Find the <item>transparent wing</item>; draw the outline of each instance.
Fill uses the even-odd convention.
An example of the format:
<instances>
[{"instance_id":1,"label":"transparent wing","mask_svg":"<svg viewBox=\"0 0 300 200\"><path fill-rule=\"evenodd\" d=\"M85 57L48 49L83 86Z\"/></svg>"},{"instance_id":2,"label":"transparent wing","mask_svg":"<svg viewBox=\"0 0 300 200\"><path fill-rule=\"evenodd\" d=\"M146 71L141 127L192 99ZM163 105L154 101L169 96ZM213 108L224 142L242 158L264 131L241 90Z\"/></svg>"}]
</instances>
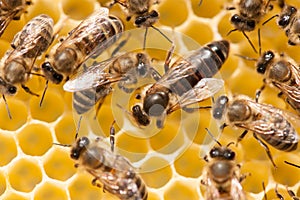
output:
<instances>
[{"instance_id":1,"label":"transparent wing","mask_svg":"<svg viewBox=\"0 0 300 200\"><path fill-rule=\"evenodd\" d=\"M110 83L115 82L121 79L121 77L115 76L113 76L108 73L108 69L111 64L115 59L114 56L113 58L103 61L99 63L95 63L91 66L86 69L81 69L76 75L72 77L65 83L63 87L65 91L74 92L80 91L96 87L100 85L106 84Z\"/></svg>"},{"instance_id":2,"label":"transparent wing","mask_svg":"<svg viewBox=\"0 0 300 200\"><path fill-rule=\"evenodd\" d=\"M168 113L170 113L176 110L198 102L200 102L210 97L211 97L221 89L224 85L224 81L220 79L212 78L203 78L190 90L179 97L178 102L173 106L169 109Z\"/></svg>"},{"instance_id":3,"label":"transparent wing","mask_svg":"<svg viewBox=\"0 0 300 200\"><path fill-rule=\"evenodd\" d=\"M250 120L245 123L241 124L241 127L245 128L258 134L264 139L268 135L272 136L272 141L276 141L279 143L294 143L298 141L298 135L293 126L292 125L290 120L295 119L291 115L282 110L276 108L270 105L257 103L251 100L247 100L248 104L255 113L258 113L256 119Z\"/></svg>"},{"instance_id":4,"label":"transparent wing","mask_svg":"<svg viewBox=\"0 0 300 200\"><path fill-rule=\"evenodd\" d=\"M0 37L4 32L5 30L8 25L12 20L13 16L1 16L0 19Z\"/></svg>"},{"instance_id":5,"label":"transparent wing","mask_svg":"<svg viewBox=\"0 0 300 200\"><path fill-rule=\"evenodd\" d=\"M245 200L247 199L242 187L242 186L238 180L237 178L232 178L231 183L231 198L234 200Z\"/></svg>"}]
</instances>

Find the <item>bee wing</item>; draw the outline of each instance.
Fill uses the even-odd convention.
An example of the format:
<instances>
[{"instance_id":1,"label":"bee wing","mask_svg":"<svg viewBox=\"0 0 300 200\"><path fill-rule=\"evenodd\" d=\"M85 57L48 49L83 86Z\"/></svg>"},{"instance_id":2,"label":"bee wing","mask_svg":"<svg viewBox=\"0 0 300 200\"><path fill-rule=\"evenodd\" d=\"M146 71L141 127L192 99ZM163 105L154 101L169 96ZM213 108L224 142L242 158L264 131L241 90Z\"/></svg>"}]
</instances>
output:
<instances>
[{"instance_id":1,"label":"bee wing","mask_svg":"<svg viewBox=\"0 0 300 200\"><path fill-rule=\"evenodd\" d=\"M269 134L273 141L284 143L294 143L298 141L298 136L295 130L291 124L289 120L294 119L287 113L270 105L257 103L251 100L248 100L248 105L258 114L257 119L250 120L240 126L244 128L259 134L262 138L266 138Z\"/></svg>"},{"instance_id":2,"label":"bee wing","mask_svg":"<svg viewBox=\"0 0 300 200\"><path fill-rule=\"evenodd\" d=\"M212 78L203 78L190 90L182 95L179 99L177 104L179 104L176 106L183 107L202 101L208 98L213 96L216 93L223 87L224 83L224 81L220 79Z\"/></svg>"},{"instance_id":3,"label":"bee wing","mask_svg":"<svg viewBox=\"0 0 300 200\"><path fill-rule=\"evenodd\" d=\"M10 12L3 15L0 15L0 36L2 35L6 28L12 20L13 18L17 13L18 12L13 11L15 12Z\"/></svg>"},{"instance_id":4,"label":"bee wing","mask_svg":"<svg viewBox=\"0 0 300 200\"><path fill-rule=\"evenodd\" d=\"M116 58L112 58L98 63L95 63L91 66L86 69L83 69L79 71L76 75L72 77L65 83L63 87L65 91L74 92L80 91L96 87L100 85L102 85L118 81L122 77L115 76L111 76L107 71L110 65L115 59Z\"/></svg>"},{"instance_id":5,"label":"bee wing","mask_svg":"<svg viewBox=\"0 0 300 200\"><path fill-rule=\"evenodd\" d=\"M232 178L231 183L231 196L233 200L245 200L247 199L242 187L238 179L235 177L236 178Z\"/></svg>"},{"instance_id":6,"label":"bee wing","mask_svg":"<svg viewBox=\"0 0 300 200\"><path fill-rule=\"evenodd\" d=\"M211 179L207 177L206 178L205 183L206 187L206 191L205 196L207 200L212 200L220 198L221 195L220 194L216 186L216 184L213 184Z\"/></svg>"}]
</instances>

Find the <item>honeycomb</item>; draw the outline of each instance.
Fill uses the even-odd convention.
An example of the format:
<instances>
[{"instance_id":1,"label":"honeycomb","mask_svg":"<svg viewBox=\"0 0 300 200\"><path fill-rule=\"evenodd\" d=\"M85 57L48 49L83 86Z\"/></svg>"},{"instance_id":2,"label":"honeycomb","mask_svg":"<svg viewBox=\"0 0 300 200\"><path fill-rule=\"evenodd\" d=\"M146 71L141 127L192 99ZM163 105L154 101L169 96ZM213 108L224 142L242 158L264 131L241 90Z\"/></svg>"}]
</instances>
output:
<instances>
[{"instance_id":1,"label":"honeycomb","mask_svg":"<svg viewBox=\"0 0 300 200\"><path fill-rule=\"evenodd\" d=\"M0 105L0 199L13 200L33 199L38 200L81 199L118 199L112 195L96 187L92 186L91 181L93 177L85 171L77 170L69 155L69 148L60 146L52 143L73 144L79 116L72 109L72 94L64 91L61 85L50 84L42 106L39 108L39 98L30 95L20 89L15 97L6 97L13 119L8 118L6 107L2 98ZM165 199L166 200L203 199L205 192L205 187L200 184L202 171L205 163L202 156L215 144L211 140L206 144L207 134L204 128L208 128L213 132L218 132L218 125L213 121L209 110L202 110L184 117L180 111L168 115L165 127L151 136L139 137L135 134L131 134L119 110L111 106L119 99L120 91L116 88L115 92L107 97L95 121L95 113L91 112L83 116L79 132L80 136L85 135L109 135L109 129L113 120L117 121L116 148L117 152L127 157L139 171L148 188L149 200ZM233 54L239 54L251 57L257 57L247 41L240 32L234 32L227 37L228 31L232 29L229 19L234 11L228 11L223 8L231 3L225 0L203 0L202 5L198 6L199 0L164 0L158 5L153 6L160 12L160 19L156 26L167 32L171 39L174 32L181 33L185 39L191 38L195 44L186 49L194 49L214 40L226 39L231 42L231 50L230 55L220 71L220 75L225 81L226 94L244 94L254 98L256 90L261 87L263 77L256 73L253 62L244 60ZM273 167L264 150L249 133L238 146L230 146L237 153L237 162L242 165L241 169L242 173L249 174L242 184L249 199L264 199L263 182L266 187L266 192L268 199L276 199L274 189L278 183L278 190L286 199L290 199L285 188L286 185L300 197L300 169L283 164L285 160L299 164L300 156L299 150L289 153L278 151L270 147L271 152L278 168ZM59 33L58 38L64 36L82 20L100 6L108 2L99 0L33 0L33 5L29 6L26 13L17 21L12 21L0 40L1 47L0 56L4 55L13 37L30 19L39 14L44 13L52 17L56 24L64 20L64 24ZM284 51L298 62L300 61L299 46L287 46L287 39L283 31L279 29L274 20L261 27L262 43L263 50L272 49L279 52ZM261 96L261 101L272 104L277 107L291 111L282 100L277 97L277 90L267 87ZM239 129L226 128L218 140L224 145L236 140L243 130ZM27 85L33 91L41 94L45 85L45 81L42 77L32 76ZM134 28L132 22L125 22L126 15L117 4L110 10L111 14L119 16L125 23L126 30ZM273 10L264 17L263 21L278 13L280 9L275 5ZM257 31L247 33L253 43L257 46ZM155 40L151 29L147 38L148 44ZM154 52L151 57L163 60L164 56ZM287 3L300 7L299 1L292 0ZM168 43L164 40L164 54L169 49ZM36 61L37 66L45 60L43 56ZM208 100L203 104L212 102ZM179 128L178 122L183 126Z\"/></svg>"}]
</instances>

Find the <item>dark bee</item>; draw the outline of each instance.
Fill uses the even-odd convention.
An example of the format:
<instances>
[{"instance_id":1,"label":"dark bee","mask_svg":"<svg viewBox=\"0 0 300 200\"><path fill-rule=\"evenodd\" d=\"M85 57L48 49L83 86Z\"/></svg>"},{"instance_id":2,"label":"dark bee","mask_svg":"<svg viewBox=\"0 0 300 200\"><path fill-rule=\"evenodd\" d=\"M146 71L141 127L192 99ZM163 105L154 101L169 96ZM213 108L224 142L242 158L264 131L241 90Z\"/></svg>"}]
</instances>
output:
<instances>
[{"instance_id":1,"label":"dark bee","mask_svg":"<svg viewBox=\"0 0 300 200\"><path fill-rule=\"evenodd\" d=\"M257 101L262 91L265 87L265 85L269 85L274 86L280 90L279 96L283 97L300 115L300 72L298 66L294 60L287 56L283 54L279 54L269 50L269 51L264 52L257 62L256 65L257 72L264 75L264 84L257 92L256 97Z\"/></svg>"},{"instance_id":2,"label":"dark bee","mask_svg":"<svg viewBox=\"0 0 300 200\"><path fill-rule=\"evenodd\" d=\"M210 153L203 158L207 163L203 170L202 178L201 183L206 186L206 192L205 199L208 200L224 199L239 200L245 200L246 196L242 188L241 183L246 176L240 174L240 165L236 163L235 158L235 152L229 148L230 143L226 146L222 146L217 140L218 147L214 147L208 152Z\"/></svg>"},{"instance_id":3,"label":"dark bee","mask_svg":"<svg viewBox=\"0 0 300 200\"><path fill-rule=\"evenodd\" d=\"M100 106L106 96L111 93L113 84L114 83L118 82L118 87L127 93L131 93L133 89L126 86L133 84L137 82L137 77L144 77L150 75L155 79L158 79L160 76L155 70L151 68L150 64L150 60L148 56L144 53L128 52L114 57L108 60L99 63L95 63L91 66L84 70L80 72L74 77L65 83L64 88L67 91L74 92L73 101L73 105L75 109L78 114L82 114L88 111L97 102L101 103L98 105Z\"/></svg>"},{"instance_id":4,"label":"dark bee","mask_svg":"<svg viewBox=\"0 0 300 200\"><path fill-rule=\"evenodd\" d=\"M27 6L32 4L33 3L29 0L0 0L0 36L3 34L6 28L12 20L19 20L22 13L26 12L26 8Z\"/></svg>"},{"instance_id":5,"label":"dark bee","mask_svg":"<svg viewBox=\"0 0 300 200\"><path fill-rule=\"evenodd\" d=\"M92 141L86 137L81 137L76 140L71 149L71 158L77 161L76 162L75 167L80 167L84 169L95 177L92 182L92 184L99 187L103 187L104 191L106 191L116 196L122 200L146 200L148 195L147 189L145 184L142 179L135 171L135 169L127 159L121 155L117 155L112 152L101 146L101 138L97 137L96 139Z\"/></svg>"},{"instance_id":6,"label":"dark bee","mask_svg":"<svg viewBox=\"0 0 300 200\"><path fill-rule=\"evenodd\" d=\"M229 43L225 40L210 43L203 47L194 51L188 56L178 59L170 68L166 67L166 73L154 84L150 88L146 90L145 95L141 98L143 102L142 107L137 104L132 107L132 116L139 125L147 126L150 122L150 117L154 117L157 118L157 127L162 128L163 126L163 121L165 116L181 108L187 111L192 111L195 109L187 108L187 106L201 101L210 97L220 90L223 85L223 80L210 78L217 73L227 58L229 51ZM166 63L169 63L168 58Z\"/></svg>"},{"instance_id":7,"label":"dark bee","mask_svg":"<svg viewBox=\"0 0 300 200\"><path fill-rule=\"evenodd\" d=\"M248 37L245 33L245 32L249 32L253 31L261 20L268 10L272 8L270 4L270 0L239 0L233 7L229 7L226 9L231 10L237 9L237 13L232 16L230 20L231 23L234 27L234 29L229 32L228 35L232 32L235 31L241 31L243 34L247 39L254 50L256 52L257 52L254 46Z\"/></svg>"},{"instance_id":8,"label":"dark bee","mask_svg":"<svg viewBox=\"0 0 300 200\"><path fill-rule=\"evenodd\" d=\"M274 166L276 166L273 160L270 152L268 146L259 138L261 138L269 144L275 148L279 150L288 152L296 149L298 144L298 135L290 122L294 119L282 110L276 108L270 105L257 103L246 96L240 95L234 97L230 101L227 96L222 96L217 99L213 108L213 117L218 120L225 119L225 124L221 127L223 128L228 125L245 129L238 139L238 141L241 141L248 131L252 131L255 138L265 149L269 158Z\"/></svg>"},{"instance_id":9,"label":"dark bee","mask_svg":"<svg viewBox=\"0 0 300 200\"><path fill-rule=\"evenodd\" d=\"M285 4L281 4L284 5L280 14L277 22L279 27L283 29L284 30L286 35L288 38L288 44L293 45L299 45L300 43L300 13L297 9L296 7L289 5Z\"/></svg>"},{"instance_id":10,"label":"dark bee","mask_svg":"<svg viewBox=\"0 0 300 200\"><path fill-rule=\"evenodd\" d=\"M68 77L76 73L78 69L84 61L94 53L99 54L104 51L108 47L114 43L119 37L119 33L123 32L124 29L123 24L119 19L113 16L108 16L108 8L101 8L95 12L84 20L74 29L70 32L68 37L61 43L54 47L53 51L51 51L47 61L42 64L42 70L46 78L52 82L58 84L62 81L64 77Z\"/></svg>"},{"instance_id":11,"label":"dark bee","mask_svg":"<svg viewBox=\"0 0 300 200\"><path fill-rule=\"evenodd\" d=\"M8 50L3 58L2 58L0 66L1 66L2 81L2 87L9 87L5 90L1 90L3 95L11 95L16 93L16 88L10 85L20 84L25 91L33 95L39 96L32 92L25 84L28 80L32 72L31 73L35 61L37 57L47 50L53 40L53 20L48 16L43 14L34 18L28 22L20 32L16 34L13 40L11 45L13 48L12 50Z\"/></svg>"}]
</instances>

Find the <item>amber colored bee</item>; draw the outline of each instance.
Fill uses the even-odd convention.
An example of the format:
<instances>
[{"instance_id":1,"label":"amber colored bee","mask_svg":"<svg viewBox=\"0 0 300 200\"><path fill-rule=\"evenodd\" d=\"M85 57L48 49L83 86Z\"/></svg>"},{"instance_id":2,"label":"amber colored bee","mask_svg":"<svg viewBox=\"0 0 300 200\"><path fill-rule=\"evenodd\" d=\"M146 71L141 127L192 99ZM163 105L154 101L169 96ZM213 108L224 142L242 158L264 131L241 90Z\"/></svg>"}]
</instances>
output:
<instances>
[{"instance_id":1,"label":"amber colored bee","mask_svg":"<svg viewBox=\"0 0 300 200\"><path fill-rule=\"evenodd\" d=\"M256 52L257 52L253 44L245 33L245 32L249 32L253 31L256 27L257 25L265 15L267 13L268 9L272 9L272 5L270 5L270 0L240 0L236 2L235 1L235 5L231 7L228 7L227 10L237 10L237 14L236 12L231 18L230 21L231 23L234 27L234 29L229 32L228 35L232 32L235 31L241 31L248 41L254 50Z\"/></svg>"},{"instance_id":2,"label":"amber colored bee","mask_svg":"<svg viewBox=\"0 0 300 200\"><path fill-rule=\"evenodd\" d=\"M264 84L257 92L256 97L257 101L262 91L265 87L265 85L269 85L274 86L280 90L279 96L285 99L298 113L300 116L300 71L298 66L296 62L288 56L283 54L279 54L269 50L263 53L261 57L257 61L256 66L257 72L264 75Z\"/></svg>"},{"instance_id":3,"label":"amber colored bee","mask_svg":"<svg viewBox=\"0 0 300 200\"><path fill-rule=\"evenodd\" d=\"M223 128L228 125L245 129L245 131L239 136L238 141L241 141L248 131L252 131L255 138L265 149L269 158L274 166L276 166L272 158L270 151L268 147L261 139L271 145L275 148L279 150L288 152L296 150L298 143L298 135L291 123L291 122L295 120L291 115L285 112L270 105L258 103L254 101L248 97L243 95L236 95L231 100L226 96L221 96L217 99L213 108L213 117L218 120L224 119L226 123L222 125L222 129Z\"/></svg>"},{"instance_id":4,"label":"amber colored bee","mask_svg":"<svg viewBox=\"0 0 300 200\"><path fill-rule=\"evenodd\" d=\"M131 164L125 157L116 154L111 151L104 148L100 137L98 137L94 140L91 140L86 137L80 137L82 138L77 138L76 142L72 145L71 150L71 158L77 161L76 162L75 167L79 167L84 169L95 177L92 181L92 184L96 186L101 187L106 191L116 196L122 200L146 200L148 196L147 188L144 182L140 176L135 172L135 168ZM114 128L111 128L110 134L114 136ZM111 149L113 150L114 141L111 141Z\"/></svg>"},{"instance_id":5,"label":"amber colored bee","mask_svg":"<svg viewBox=\"0 0 300 200\"><path fill-rule=\"evenodd\" d=\"M93 65L82 71L65 83L64 88L67 91L74 92L73 99L73 106L78 114L82 114L88 111L93 106L98 102L99 102L98 110L100 105L104 100L107 95L111 93L113 84L117 82L119 88L128 93L132 92L133 88L128 88L128 85L137 83L137 77L144 77L149 75L156 79L158 79L160 76L151 66L149 57L144 53L131 52L127 52L120 55L115 56L108 60L98 63L94 63Z\"/></svg>"},{"instance_id":6,"label":"amber colored bee","mask_svg":"<svg viewBox=\"0 0 300 200\"><path fill-rule=\"evenodd\" d=\"M84 20L75 28L69 33L68 37L59 44L51 51L47 61L42 64L42 70L46 78L52 82L58 84L62 81L64 77L68 77L76 73L78 69L84 61L94 53L99 54L105 50L117 40L124 29L123 24L119 19L113 16L108 16L109 13L107 8L100 8Z\"/></svg>"},{"instance_id":7,"label":"amber colored bee","mask_svg":"<svg viewBox=\"0 0 300 200\"><path fill-rule=\"evenodd\" d=\"M300 13L297 9L296 7L290 5L284 4L282 4L283 6L281 13L280 12L278 20L277 22L278 26L284 30L286 35L288 38L288 44L293 45L299 45L300 43Z\"/></svg>"},{"instance_id":8,"label":"amber colored bee","mask_svg":"<svg viewBox=\"0 0 300 200\"><path fill-rule=\"evenodd\" d=\"M31 0L1 0L0 3L0 36L3 34L6 28L12 20L19 20L22 13L26 12L26 8L27 6L32 4Z\"/></svg>"},{"instance_id":9,"label":"amber colored bee","mask_svg":"<svg viewBox=\"0 0 300 200\"><path fill-rule=\"evenodd\" d=\"M142 106L137 104L132 107L132 115L138 125L147 126L150 122L150 117L155 117L157 120L157 127L162 129L165 116L179 109L183 109L191 112L196 109L186 107L189 105L194 104L210 97L220 90L223 85L223 81L219 79L210 78L217 73L227 58L229 53L229 42L225 40L210 43L205 46L194 51L188 56L178 59L168 70L167 66L166 72L159 80L146 90L145 94L141 97L142 101Z\"/></svg>"},{"instance_id":10,"label":"amber colored bee","mask_svg":"<svg viewBox=\"0 0 300 200\"><path fill-rule=\"evenodd\" d=\"M11 45L13 49L7 51L5 55L2 59L0 65L1 74L2 80L2 87L7 86L6 90L1 90L3 95L11 95L16 93L16 89L11 85L20 84L25 91L33 95L39 96L32 92L25 84L28 80L32 72L31 72L34 65L35 59L48 49L53 40L53 20L48 15L43 14L34 18L27 23L21 31L16 34L13 40Z\"/></svg>"},{"instance_id":11,"label":"amber colored bee","mask_svg":"<svg viewBox=\"0 0 300 200\"><path fill-rule=\"evenodd\" d=\"M208 152L210 153L203 158L207 163L203 170L202 178L201 183L206 186L206 192L205 199L208 200L241 200L245 200L246 196L241 185L241 181L242 182L246 176L240 174L240 165L236 163L235 158L235 152L229 148L230 143L226 146L222 146L217 140L218 147L214 147Z\"/></svg>"}]
</instances>

